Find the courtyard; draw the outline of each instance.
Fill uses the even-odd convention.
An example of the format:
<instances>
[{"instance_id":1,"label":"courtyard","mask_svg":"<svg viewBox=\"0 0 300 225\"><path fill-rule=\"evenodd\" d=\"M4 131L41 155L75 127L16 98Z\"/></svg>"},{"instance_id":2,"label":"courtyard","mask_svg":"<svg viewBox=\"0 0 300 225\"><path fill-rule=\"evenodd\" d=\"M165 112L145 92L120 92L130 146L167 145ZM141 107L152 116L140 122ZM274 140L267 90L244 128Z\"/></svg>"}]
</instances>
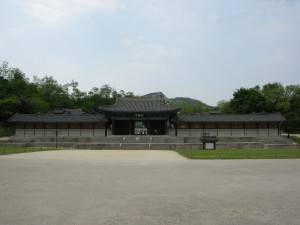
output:
<instances>
[{"instance_id":1,"label":"courtyard","mask_svg":"<svg viewBox=\"0 0 300 225\"><path fill-rule=\"evenodd\" d=\"M300 224L300 172L299 159L221 160L189 160L172 151L134 151L60 150L0 156L0 225L19 225L23 224L42 225L95 225L103 224L107 225L120 224L132 225L137 224L206 224L222 225L243 224L252 225L283 224L296 225Z\"/></svg>"}]
</instances>

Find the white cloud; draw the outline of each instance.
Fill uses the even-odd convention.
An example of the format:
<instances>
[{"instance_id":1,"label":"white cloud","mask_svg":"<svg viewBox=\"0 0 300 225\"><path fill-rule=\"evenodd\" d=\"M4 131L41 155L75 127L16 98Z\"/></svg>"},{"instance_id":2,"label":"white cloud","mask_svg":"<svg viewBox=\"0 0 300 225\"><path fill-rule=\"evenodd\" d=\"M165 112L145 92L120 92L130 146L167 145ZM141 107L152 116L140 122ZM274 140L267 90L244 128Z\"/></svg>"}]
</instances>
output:
<instances>
[{"instance_id":1,"label":"white cloud","mask_svg":"<svg viewBox=\"0 0 300 225\"><path fill-rule=\"evenodd\" d=\"M172 57L177 56L180 52L180 50L176 47L168 47L168 46L156 43L147 43L147 42L142 35L141 35L136 38L123 38L122 41L125 46L128 47L129 55L131 56L130 60L136 62L159 61L166 58L167 57Z\"/></svg>"},{"instance_id":2,"label":"white cloud","mask_svg":"<svg viewBox=\"0 0 300 225\"><path fill-rule=\"evenodd\" d=\"M26 14L36 22L44 25L53 26L58 26L67 23L73 19L77 16L86 14L92 12L112 13L116 11L118 6L117 0L63 0L33 0L25 1L17 0L19 5Z\"/></svg>"},{"instance_id":3,"label":"white cloud","mask_svg":"<svg viewBox=\"0 0 300 225\"><path fill-rule=\"evenodd\" d=\"M143 7L141 4L140 9L139 7L141 15L154 24L159 27L164 31L169 31L176 32L178 28L183 28L190 27L201 26L202 21L200 19L200 11L188 6L185 1L157 1L148 1Z\"/></svg>"}]
</instances>

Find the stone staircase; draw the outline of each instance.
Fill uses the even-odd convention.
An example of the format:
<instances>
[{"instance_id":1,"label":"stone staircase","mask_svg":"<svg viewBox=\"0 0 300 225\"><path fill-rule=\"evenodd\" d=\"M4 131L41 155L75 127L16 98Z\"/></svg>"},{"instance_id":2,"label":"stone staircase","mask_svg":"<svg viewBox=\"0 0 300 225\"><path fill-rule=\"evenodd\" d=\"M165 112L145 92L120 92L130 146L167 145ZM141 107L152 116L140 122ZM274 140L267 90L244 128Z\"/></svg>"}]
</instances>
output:
<instances>
[{"instance_id":1,"label":"stone staircase","mask_svg":"<svg viewBox=\"0 0 300 225\"><path fill-rule=\"evenodd\" d=\"M282 149L286 149L299 148L299 146L298 146L292 142L292 140L285 137L279 136L273 137L264 136L260 137L220 137L219 140L216 145L217 145L217 149L277 149L275 148Z\"/></svg>"},{"instance_id":2,"label":"stone staircase","mask_svg":"<svg viewBox=\"0 0 300 225\"><path fill-rule=\"evenodd\" d=\"M111 150L168 150L191 149L202 149L203 146L199 137L184 137L162 136L139 136L131 135L129 136L119 136L97 137L63 137L65 138L57 137L20 137L16 136L0 139L0 146L9 146L32 147L56 147L79 149ZM293 143L290 139L280 136L275 137L219 137L219 141L215 144L217 149L287 149L300 148L300 146Z\"/></svg>"}]
</instances>

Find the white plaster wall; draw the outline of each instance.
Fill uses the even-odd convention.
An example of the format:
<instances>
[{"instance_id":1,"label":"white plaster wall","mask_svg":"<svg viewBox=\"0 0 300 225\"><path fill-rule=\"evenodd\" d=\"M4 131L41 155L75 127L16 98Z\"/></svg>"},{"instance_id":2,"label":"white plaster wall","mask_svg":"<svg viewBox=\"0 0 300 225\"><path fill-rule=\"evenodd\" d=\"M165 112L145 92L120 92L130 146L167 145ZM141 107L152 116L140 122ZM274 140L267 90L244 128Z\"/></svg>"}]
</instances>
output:
<instances>
[{"instance_id":1,"label":"white plaster wall","mask_svg":"<svg viewBox=\"0 0 300 225\"><path fill-rule=\"evenodd\" d=\"M191 129L191 136L194 137L198 137L202 136L203 130L204 129Z\"/></svg>"},{"instance_id":2,"label":"white plaster wall","mask_svg":"<svg viewBox=\"0 0 300 225\"><path fill-rule=\"evenodd\" d=\"M234 136L239 137L244 136L244 129L232 129L232 136Z\"/></svg>"},{"instance_id":3,"label":"white plaster wall","mask_svg":"<svg viewBox=\"0 0 300 225\"><path fill-rule=\"evenodd\" d=\"M259 136L268 136L268 129L259 129Z\"/></svg>"},{"instance_id":4,"label":"white plaster wall","mask_svg":"<svg viewBox=\"0 0 300 225\"><path fill-rule=\"evenodd\" d=\"M233 136L237 137L246 136L257 136L257 129L246 129L244 134L244 129L232 129L232 131L229 129L219 129L217 133L217 129L177 129L177 136L194 137L199 137L205 132L210 134L208 135L222 136L226 137L227 136L231 136L231 131ZM55 129L34 129L25 129L25 136L45 136L49 136L53 137L57 134ZM105 129L95 129L93 134L93 129L81 129L81 136L89 136L91 137L96 136L105 136ZM80 129L70 129L68 132L68 129L58 129L58 136L80 136ZM259 129L258 132L259 136L277 136L278 132L277 127L273 129ZM24 129L16 129L15 134L17 136L24 136ZM175 136L175 129L168 129L167 134L171 136ZM110 136L112 135L112 129L107 129L107 135Z\"/></svg>"},{"instance_id":5,"label":"white plaster wall","mask_svg":"<svg viewBox=\"0 0 300 225\"><path fill-rule=\"evenodd\" d=\"M93 135L93 129L82 129L81 132L81 136L88 137L92 137Z\"/></svg>"},{"instance_id":6,"label":"white plaster wall","mask_svg":"<svg viewBox=\"0 0 300 225\"><path fill-rule=\"evenodd\" d=\"M69 135L68 130L69 129L58 129L58 136L64 136L65 137Z\"/></svg>"},{"instance_id":7,"label":"white plaster wall","mask_svg":"<svg viewBox=\"0 0 300 225\"><path fill-rule=\"evenodd\" d=\"M95 129L94 132L94 136L105 136L105 129Z\"/></svg>"},{"instance_id":8,"label":"white plaster wall","mask_svg":"<svg viewBox=\"0 0 300 225\"><path fill-rule=\"evenodd\" d=\"M69 132L69 136L80 136L80 129L70 129Z\"/></svg>"},{"instance_id":9,"label":"white plaster wall","mask_svg":"<svg viewBox=\"0 0 300 225\"><path fill-rule=\"evenodd\" d=\"M257 130L258 129L245 129L245 136L251 136L249 137L257 136L258 135Z\"/></svg>"},{"instance_id":10,"label":"white plaster wall","mask_svg":"<svg viewBox=\"0 0 300 225\"><path fill-rule=\"evenodd\" d=\"M34 129L26 129L25 132L25 136L33 136L34 134Z\"/></svg>"},{"instance_id":11,"label":"white plaster wall","mask_svg":"<svg viewBox=\"0 0 300 225\"><path fill-rule=\"evenodd\" d=\"M269 132L269 136L278 136L278 129L270 129Z\"/></svg>"},{"instance_id":12,"label":"white plaster wall","mask_svg":"<svg viewBox=\"0 0 300 225\"><path fill-rule=\"evenodd\" d=\"M15 134L17 136L24 136L24 129L16 129Z\"/></svg>"},{"instance_id":13,"label":"white plaster wall","mask_svg":"<svg viewBox=\"0 0 300 225\"><path fill-rule=\"evenodd\" d=\"M219 129L218 132L218 136L223 137L230 137L231 135L231 129Z\"/></svg>"},{"instance_id":14,"label":"white plaster wall","mask_svg":"<svg viewBox=\"0 0 300 225\"><path fill-rule=\"evenodd\" d=\"M44 136L44 129L36 129L35 132L35 136Z\"/></svg>"},{"instance_id":15,"label":"white plaster wall","mask_svg":"<svg viewBox=\"0 0 300 225\"><path fill-rule=\"evenodd\" d=\"M208 133L210 137L211 136L217 136L217 129L205 129L204 128L203 133Z\"/></svg>"},{"instance_id":16,"label":"white plaster wall","mask_svg":"<svg viewBox=\"0 0 300 225\"><path fill-rule=\"evenodd\" d=\"M45 129L45 136L56 136L56 129Z\"/></svg>"},{"instance_id":17,"label":"white plaster wall","mask_svg":"<svg viewBox=\"0 0 300 225\"><path fill-rule=\"evenodd\" d=\"M190 130L188 129L178 129L177 132L177 136L186 136L184 137L190 136Z\"/></svg>"}]
</instances>

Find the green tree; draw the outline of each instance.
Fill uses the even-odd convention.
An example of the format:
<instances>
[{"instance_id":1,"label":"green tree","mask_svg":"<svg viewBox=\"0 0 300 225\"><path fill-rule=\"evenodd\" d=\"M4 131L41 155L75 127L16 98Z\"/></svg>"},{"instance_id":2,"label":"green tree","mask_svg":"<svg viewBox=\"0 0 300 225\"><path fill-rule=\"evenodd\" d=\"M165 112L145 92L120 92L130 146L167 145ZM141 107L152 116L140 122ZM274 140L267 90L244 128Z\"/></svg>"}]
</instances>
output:
<instances>
[{"instance_id":1,"label":"green tree","mask_svg":"<svg viewBox=\"0 0 300 225\"><path fill-rule=\"evenodd\" d=\"M185 103L183 102L179 102L178 104L181 110L179 111L183 114L186 114L187 112L187 108L186 110L187 107Z\"/></svg>"},{"instance_id":2,"label":"green tree","mask_svg":"<svg viewBox=\"0 0 300 225\"><path fill-rule=\"evenodd\" d=\"M260 112L265 111L266 100L264 96L262 94L260 90L259 86L257 86L253 88L241 88L235 91L233 95L233 99L230 100L230 108L232 108L233 112L236 113L241 113L243 114L256 112L256 113Z\"/></svg>"},{"instance_id":3,"label":"green tree","mask_svg":"<svg viewBox=\"0 0 300 225\"><path fill-rule=\"evenodd\" d=\"M194 109L195 113L200 113L205 111L205 109L201 103L200 102L196 102L194 107L195 109L195 111Z\"/></svg>"},{"instance_id":4,"label":"green tree","mask_svg":"<svg viewBox=\"0 0 300 225\"><path fill-rule=\"evenodd\" d=\"M0 100L0 119L3 124L7 119L15 114L20 111L22 104L23 103L19 100L18 100L16 96L13 96L3 99Z\"/></svg>"},{"instance_id":5,"label":"green tree","mask_svg":"<svg viewBox=\"0 0 300 225\"><path fill-rule=\"evenodd\" d=\"M37 95L36 95L32 97L30 102L31 110L32 113L46 113L50 111L50 108L48 102L45 101L41 96Z\"/></svg>"},{"instance_id":6,"label":"green tree","mask_svg":"<svg viewBox=\"0 0 300 225\"><path fill-rule=\"evenodd\" d=\"M231 106L230 105L230 101L222 100L218 102L217 106L217 110L221 112L222 113L227 114L231 114L232 112Z\"/></svg>"},{"instance_id":7,"label":"green tree","mask_svg":"<svg viewBox=\"0 0 300 225\"><path fill-rule=\"evenodd\" d=\"M49 108L52 110L56 108L73 108L73 104L68 94L68 90L66 86L58 84L58 82L51 76L45 76L44 78L40 79L36 77L34 77L34 83L37 85L40 96L49 104Z\"/></svg>"},{"instance_id":8,"label":"green tree","mask_svg":"<svg viewBox=\"0 0 300 225\"><path fill-rule=\"evenodd\" d=\"M285 93L286 91L284 87L283 87L281 83L269 83L265 85L264 85L262 89L262 93L264 96L266 100L266 102L265 111L270 112L280 112L284 113L288 111L290 106L289 107L289 102L287 98Z\"/></svg>"},{"instance_id":9,"label":"green tree","mask_svg":"<svg viewBox=\"0 0 300 225\"><path fill-rule=\"evenodd\" d=\"M73 107L80 108L84 105L84 103L86 100L87 96L86 92L81 92L78 87L79 83L73 80L72 80L70 84L68 84L64 85L64 89L67 89L69 93L69 97L72 102Z\"/></svg>"},{"instance_id":10,"label":"green tree","mask_svg":"<svg viewBox=\"0 0 300 225\"><path fill-rule=\"evenodd\" d=\"M284 115L288 120L286 124L287 124L287 129L291 132L293 132L300 133L300 86L298 85L290 85L286 87L286 95L290 103L290 108L288 112Z\"/></svg>"},{"instance_id":11,"label":"green tree","mask_svg":"<svg viewBox=\"0 0 300 225\"><path fill-rule=\"evenodd\" d=\"M7 61L3 61L1 66L0 67L0 80L1 78L4 79L8 79L11 69L10 67L9 69L8 63Z\"/></svg>"}]
</instances>

